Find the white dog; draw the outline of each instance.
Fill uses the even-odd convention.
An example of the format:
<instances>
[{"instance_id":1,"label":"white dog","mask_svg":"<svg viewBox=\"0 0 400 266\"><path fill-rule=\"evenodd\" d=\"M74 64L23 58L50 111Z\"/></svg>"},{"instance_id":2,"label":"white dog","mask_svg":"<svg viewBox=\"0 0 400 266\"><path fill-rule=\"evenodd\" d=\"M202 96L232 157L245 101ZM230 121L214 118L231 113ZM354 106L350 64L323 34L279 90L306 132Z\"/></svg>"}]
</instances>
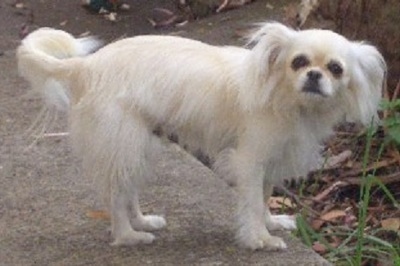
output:
<instances>
[{"instance_id":1,"label":"white dog","mask_svg":"<svg viewBox=\"0 0 400 266\"><path fill-rule=\"evenodd\" d=\"M376 118L386 69L383 57L373 46L360 42L352 42L333 32L325 30L312 30L296 31L278 23L265 23L249 38L253 48L218 47L185 38L165 36L139 36L112 43L89 55L97 46L96 40L89 38L76 39L66 32L47 28L39 29L26 37L17 51L19 71L44 98L48 104L70 111L70 130L76 152L82 157L84 171L105 188L111 215L112 231L115 245L128 245L153 242L155 236L147 231L159 229L167 225L163 217L143 214L138 205L139 181L149 175L149 160L158 140L152 130L161 128L164 133L177 135L180 145L195 153L200 150L213 160L212 168L220 175L235 183L238 193L237 220L237 240L242 246L253 249L283 249L287 246L281 238L270 235L268 230L296 228L290 216L273 216L264 204L271 194L273 184L284 178L304 175L321 162L319 152L321 142L332 133L332 127L344 118L360 121L367 125Z\"/></svg>"}]
</instances>

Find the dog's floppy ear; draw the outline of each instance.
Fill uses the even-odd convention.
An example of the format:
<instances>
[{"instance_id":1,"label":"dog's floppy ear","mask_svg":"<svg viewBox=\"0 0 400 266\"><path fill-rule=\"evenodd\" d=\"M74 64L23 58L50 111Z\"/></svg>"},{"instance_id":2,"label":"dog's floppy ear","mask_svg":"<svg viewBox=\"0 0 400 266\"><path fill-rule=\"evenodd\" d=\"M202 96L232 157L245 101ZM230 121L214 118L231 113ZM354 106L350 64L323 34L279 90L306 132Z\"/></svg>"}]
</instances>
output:
<instances>
[{"instance_id":1,"label":"dog's floppy ear","mask_svg":"<svg viewBox=\"0 0 400 266\"><path fill-rule=\"evenodd\" d=\"M347 118L352 121L359 121L368 126L372 121L375 125L379 120L377 113L378 108L382 95L382 90L386 83L386 64L383 57L374 46L363 43L353 43L352 55L354 55L352 68L350 69L351 73L350 77L349 92L352 94L348 103Z\"/></svg>"},{"instance_id":2,"label":"dog's floppy ear","mask_svg":"<svg viewBox=\"0 0 400 266\"><path fill-rule=\"evenodd\" d=\"M248 40L247 47L251 48L251 52L247 62L247 75L245 75L251 79L247 79L245 84L246 90L242 92L241 99L243 102L244 108L248 110L264 106L269 100L270 93L277 85L284 74L282 70L284 62L286 58L287 50L292 39L297 32L279 23L272 22L262 24L247 38Z\"/></svg>"},{"instance_id":3,"label":"dog's floppy ear","mask_svg":"<svg viewBox=\"0 0 400 266\"><path fill-rule=\"evenodd\" d=\"M252 48L255 52L264 57L269 64L275 63L279 56L287 45L291 38L296 32L282 24L274 22L269 23L260 24L257 30L256 30L248 37L248 41L247 46Z\"/></svg>"}]
</instances>

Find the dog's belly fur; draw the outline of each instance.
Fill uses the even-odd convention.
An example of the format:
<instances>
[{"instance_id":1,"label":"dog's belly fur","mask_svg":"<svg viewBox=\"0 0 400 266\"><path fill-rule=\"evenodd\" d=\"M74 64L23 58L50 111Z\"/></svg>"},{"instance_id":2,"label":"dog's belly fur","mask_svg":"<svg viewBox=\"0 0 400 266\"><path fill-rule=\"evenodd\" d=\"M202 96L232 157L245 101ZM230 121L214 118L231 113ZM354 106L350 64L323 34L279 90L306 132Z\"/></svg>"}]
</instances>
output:
<instances>
[{"instance_id":1,"label":"dog's belly fur","mask_svg":"<svg viewBox=\"0 0 400 266\"><path fill-rule=\"evenodd\" d=\"M201 147L199 147L195 150L193 149L193 145L191 146L183 142L182 138L181 137L180 139L178 134L174 132L170 133L166 133L162 128L158 126L153 130L153 134L159 138L163 138L169 141L170 142L177 144L190 153L198 160L203 164L209 168L211 168L215 160L215 158L213 158L209 155L204 152ZM200 145L196 145L194 146L198 146Z\"/></svg>"}]
</instances>

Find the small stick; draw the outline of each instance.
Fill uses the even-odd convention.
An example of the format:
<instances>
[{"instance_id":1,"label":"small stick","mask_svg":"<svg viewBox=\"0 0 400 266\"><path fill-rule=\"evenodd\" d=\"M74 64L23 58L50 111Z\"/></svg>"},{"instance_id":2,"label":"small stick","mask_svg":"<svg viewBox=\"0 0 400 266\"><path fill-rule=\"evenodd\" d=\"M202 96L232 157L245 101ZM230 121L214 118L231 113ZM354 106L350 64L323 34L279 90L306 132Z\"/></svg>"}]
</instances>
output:
<instances>
[{"instance_id":1,"label":"small stick","mask_svg":"<svg viewBox=\"0 0 400 266\"><path fill-rule=\"evenodd\" d=\"M400 182L400 172L397 172L392 174L381 176L376 176L374 177L378 179L384 184L388 184L398 182ZM359 177L349 177L342 180L342 181L352 185L361 185L362 181L363 182L361 178Z\"/></svg>"},{"instance_id":2,"label":"small stick","mask_svg":"<svg viewBox=\"0 0 400 266\"><path fill-rule=\"evenodd\" d=\"M366 172L373 171L371 170L376 170L381 168L386 167L393 164L397 162L397 161L396 157L395 159L385 160L374 163L364 169L361 168L352 170L345 173L340 177L343 178L344 178L356 176L360 174L365 171Z\"/></svg>"},{"instance_id":3,"label":"small stick","mask_svg":"<svg viewBox=\"0 0 400 266\"><path fill-rule=\"evenodd\" d=\"M330 193L336 189L336 188L341 187L348 185L346 182L341 181L337 181L317 195L313 197L312 198L313 201L317 201L319 202L324 200Z\"/></svg>"},{"instance_id":4,"label":"small stick","mask_svg":"<svg viewBox=\"0 0 400 266\"><path fill-rule=\"evenodd\" d=\"M398 96L400 92L400 78L399 80L394 91L391 99L392 101L396 99L397 99Z\"/></svg>"},{"instance_id":5,"label":"small stick","mask_svg":"<svg viewBox=\"0 0 400 266\"><path fill-rule=\"evenodd\" d=\"M68 136L69 134L69 132L60 132L56 133L47 133L43 134L43 137L59 137Z\"/></svg>"}]
</instances>

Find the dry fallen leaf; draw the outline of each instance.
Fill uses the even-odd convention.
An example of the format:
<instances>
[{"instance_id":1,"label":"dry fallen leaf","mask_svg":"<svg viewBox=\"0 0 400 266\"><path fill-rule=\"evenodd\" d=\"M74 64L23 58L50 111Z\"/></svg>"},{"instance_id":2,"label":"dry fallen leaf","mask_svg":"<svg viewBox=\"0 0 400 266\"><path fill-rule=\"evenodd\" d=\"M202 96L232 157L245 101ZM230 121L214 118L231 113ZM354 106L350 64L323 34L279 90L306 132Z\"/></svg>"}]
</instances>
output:
<instances>
[{"instance_id":1,"label":"dry fallen leaf","mask_svg":"<svg viewBox=\"0 0 400 266\"><path fill-rule=\"evenodd\" d=\"M323 254L327 252L327 248L324 246L326 245L324 245L317 241L318 242L314 242L312 248L314 251L320 254Z\"/></svg>"},{"instance_id":2,"label":"dry fallen leaf","mask_svg":"<svg viewBox=\"0 0 400 266\"><path fill-rule=\"evenodd\" d=\"M357 220L357 217L353 214L349 213L351 214L347 213L345 217L343 223L344 221L344 224L350 227L352 227Z\"/></svg>"},{"instance_id":3,"label":"dry fallen leaf","mask_svg":"<svg viewBox=\"0 0 400 266\"><path fill-rule=\"evenodd\" d=\"M340 166L342 164L348 160L349 160L352 155L352 151L350 150L346 150L340 153L340 154L329 157L326 162L322 167L327 169L331 168L335 168Z\"/></svg>"},{"instance_id":4,"label":"dry fallen leaf","mask_svg":"<svg viewBox=\"0 0 400 266\"><path fill-rule=\"evenodd\" d=\"M20 9L24 9L25 7L26 6L22 3L16 3L15 6L15 8Z\"/></svg>"},{"instance_id":5,"label":"dry fallen leaf","mask_svg":"<svg viewBox=\"0 0 400 266\"><path fill-rule=\"evenodd\" d=\"M268 3L266 5L267 10L268 9L273 10L274 8L274 6L272 4Z\"/></svg>"},{"instance_id":6,"label":"dry fallen leaf","mask_svg":"<svg viewBox=\"0 0 400 266\"><path fill-rule=\"evenodd\" d=\"M329 222L334 220L338 218L346 216L346 212L342 210L332 210L322 215L317 219L313 220L312 225L311 225L314 230L316 230L320 229L325 222Z\"/></svg>"},{"instance_id":7,"label":"dry fallen leaf","mask_svg":"<svg viewBox=\"0 0 400 266\"><path fill-rule=\"evenodd\" d=\"M109 220L110 218L110 214L108 212L104 211L88 211L86 214L87 217L94 219Z\"/></svg>"},{"instance_id":8,"label":"dry fallen leaf","mask_svg":"<svg viewBox=\"0 0 400 266\"><path fill-rule=\"evenodd\" d=\"M108 13L104 15L105 19L110 21L112 22L116 22L117 20L117 13L113 12L109 12L111 13Z\"/></svg>"},{"instance_id":9,"label":"dry fallen leaf","mask_svg":"<svg viewBox=\"0 0 400 266\"><path fill-rule=\"evenodd\" d=\"M90 31L86 31L84 32L80 34L79 33L79 37L83 38L84 37L90 36L91 34L91 32Z\"/></svg>"},{"instance_id":10,"label":"dry fallen leaf","mask_svg":"<svg viewBox=\"0 0 400 266\"><path fill-rule=\"evenodd\" d=\"M312 249L316 252L322 255L323 254L324 254L328 251L328 247L330 248L334 248L338 247L341 243L340 239L337 237L333 236L332 241L331 241L327 244L330 246L327 246L318 241L314 242L312 246Z\"/></svg>"},{"instance_id":11,"label":"dry fallen leaf","mask_svg":"<svg viewBox=\"0 0 400 266\"><path fill-rule=\"evenodd\" d=\"M289 198L285 197L270 197L270 198L268 201L268 206L272 209L281 209L282 207L286 207L293 208L296 206Z\"/></svg>"},{"instance_id":12,"label":"dry fallen leaf","mask_svg":"<svg viewBox=\"0 0 400 266\"><path fill-rule=\"evenodd\" d=\"M400 218L387 218L389 219L382 220L381 223L382 228L388 230L398 231L400 228Z\"/></svg>"}]
</instances>

